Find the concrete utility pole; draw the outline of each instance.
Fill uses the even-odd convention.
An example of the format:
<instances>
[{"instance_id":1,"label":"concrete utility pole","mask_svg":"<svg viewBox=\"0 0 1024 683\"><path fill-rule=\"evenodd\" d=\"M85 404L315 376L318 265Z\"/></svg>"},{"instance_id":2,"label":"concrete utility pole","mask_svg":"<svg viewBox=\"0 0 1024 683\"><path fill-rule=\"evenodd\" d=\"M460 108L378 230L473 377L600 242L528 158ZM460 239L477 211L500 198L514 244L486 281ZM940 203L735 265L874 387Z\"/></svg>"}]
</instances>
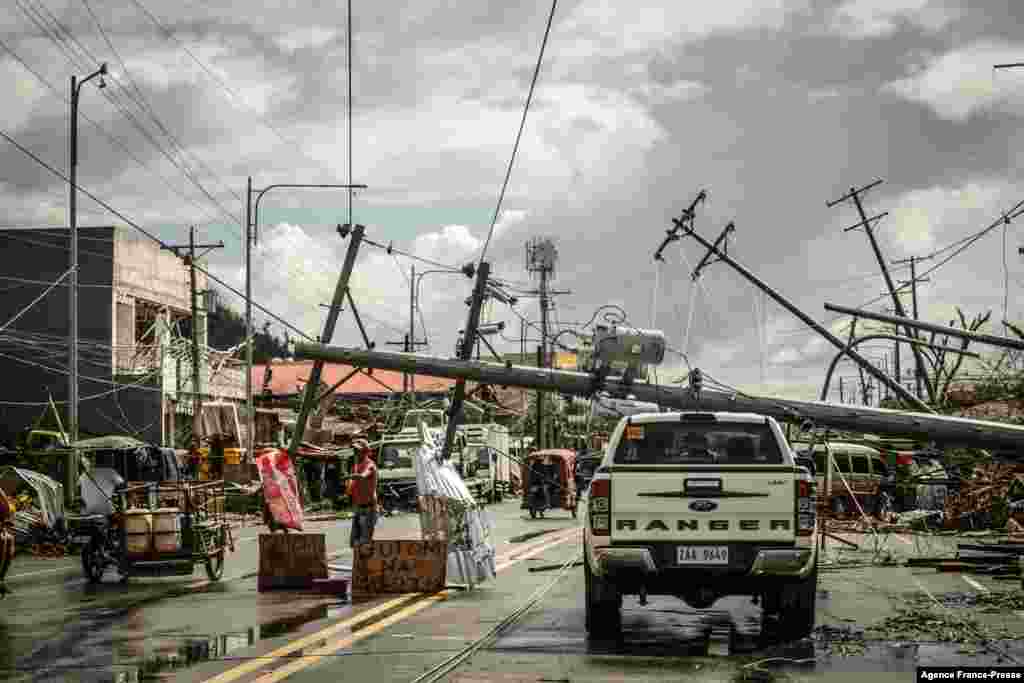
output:
<instances>
[{"instance_id":1,"label":"concrete utility pole","mask_svg":"<svg viewBox=\"0 0 1024 683\"><path fill-rule=\"evenodd\" d=\"M673 219L674 224L687 235L692 237L718 256L720 261L724 261L740 274L840 350L848 346L829 331L770 287L742 265L699 235L691 225L687 225L680 219ZM847 348L847 355L876 379L892 389L906 403L925 412L934 413L932 409L903 388L856 351Z\"/></svg>"},{"instance_id":2,"label":"concrete utility pole","mask_svg":"<svg viewBox=\"0 0 1024 683\"><path fill-rule=\"evenodd\" d=\"M830 208L844 201L852 199L861 218L861 222L845 229L844 233L862 227L867 235L891 296L896 314L906 319L906 314L901 300L893 282L872 229L872 224L886 216L889 212L884 212L868 219L860 199L861 194L882 183L884 181L879 179L859 189L853 188L845 195L825 204ZM932 383L926 375L925 362L920 350L916 345L911 347L915 358L918 374L924 377L924 382L930 401L934 402L935 398ZM916 337L916 333L913 328L905 327L907 336Z\"/></svg>"},{"instance_id":3,"label":"concrete utility pole","mask_svg":"<svg viewBox=\"0 0 1024 683\"><path fill-rule=\"evenodd\" d=\"M474 344L477 334L482 306L486 291L490 268L490 263L485 261L480 263L476 270L476 281L470 304L470 309L462 340L458 350L458 360L467 361L471 359ZM465 380L457 380L451 403L445 438L441 455L442 459L449 459L456 431L462 416L462 412L465 395Z\"/></svg>"},{"instance_id":4,"label":"concrete utility pole","mask_svg":"<svg viewBox=\"0 0 1024 683\"><path fill-rule=\"evenodd\" d=\"M982 333L974 332L960 328L921 321L912 321L902 320L890 315L825 303L824 306L827 311L861 317L891 324L899 324L912 327L918 330L951 336L1003 348L1008 348L1016 350L1024 350L1024 340L1017 339Z\"/></svg>"},{"instance_id":5,"label":"concrete utility pole","mask_svg":"<svg viewBox=\"0 0 1024 683\"><path fill-rule=\"evenodd\" d=\"M329 312L326 319L321 339L327 344L332 339L343 302L349 295L349 284L355 262L365 231L365 226L347 224L343 226L338 226L338 232L344 238L351 229L351 237ZM310 412L318 402L318 396L324 363L322 360L315 360L305 388L303 400L296 421L295 429L289 449L290 455L294 458L298 451Z\"/></svg>"},{"instance_id":6,"label":"concrete utility pole","mask_svg":"<svg viewBox=\"0 0 1024 683\"><path fill-rule=\"evenodd\" d=\"M384 343L389 346L401 346L403 352L410 353L410 337L408 333L406 333L402 342L390 341ZM409 394L409 381L410 375L406 373L403 376L403 394Z\"/></svg>"},{"instance_id":7,"label":"concrete utility pole","mask_svg":"<svg viewBox=\"0 0 1024 683\"><path fill-rule=\"evenodd\" d=\"M202 360L199 341L199 312L196 267L196 249L210 250L225 247L222 241L215 244L195 244L195 226L190 227L188 245L168 245L162 248L173 250L180 258L182 251L187 249L187 254L183 257L185 265L189 267L190 277L190 303L192 319L191 325L193 409L192 432L194 445L198 448L202 430L202 400L203 392L200 369Z\"/></svg>"},{"instance_id":8,"label":"concrete utility pole","mask_svg":"<svg viewBox=\"0 0 1024 683\"><path fill-rule=\"evenodd\" d=\"M606 378L603 388L615 396L634 395L637 401L654 403L677 410L751 412L767 415L789 422L811 421L814 425L874 434L888 434L939 442L946 446L971 446L981 448L1002 448L1024 453L1024 426L925 413L748 395L737 392L727 393L704 388L696 398L688 387L634 383L627 385L615 378ZM594 390L595 377L588 373L501 365L496 363L467 361L323 345L299 341L296 345L296 357L369 368L376 368L505 386L590 397Z\"/></svg>"},{"instance_id":9,"label":"concrete utility pole","mask_svg":"<svg viewBox=\"0 0 1024 683\"><path fill-rule=\"evenodd\" d=\"M99 88L105 87L103 76L107 74L107 64L103 62L98 70L79 81L75 75L71 77L69 148L69 211L70 263L71 279L69 289L69 384L68 389L69 423L68 437L72 445L67 462L65 481L65 501L73 505L77 489L78 467L78 450L73 446L79 439L79 323L78 319L79 261L77 214L78 102L82 85L99 76Z\"/></svg>"}]
</instances>

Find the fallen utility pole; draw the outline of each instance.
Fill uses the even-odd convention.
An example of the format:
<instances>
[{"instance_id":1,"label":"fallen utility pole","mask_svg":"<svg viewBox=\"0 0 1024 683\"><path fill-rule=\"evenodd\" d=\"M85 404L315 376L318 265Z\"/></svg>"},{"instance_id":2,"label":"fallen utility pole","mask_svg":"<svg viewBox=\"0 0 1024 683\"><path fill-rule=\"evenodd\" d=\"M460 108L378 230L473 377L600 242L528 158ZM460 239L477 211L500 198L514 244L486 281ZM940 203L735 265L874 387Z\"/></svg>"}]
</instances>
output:
<instances>
[{"instance_id":1,"label":"fallen utility pole","mask_svg":"<svg viewBox=\"0 0 1024 683\"><path fill-rule=\"evenodd\" d=\"M202 427L202 394L200 366L201 360L199 344L199 314L196 268L196 249L204 249L208 251L219 248L225 248L222 241L215 244L195 244L195 227L191 226L188 245L168 245L164 248L172 251L181 258L181 251L187 249L187 253L183 258L185 265L189 267L190 273L190 286L192 365L193 413L192 438L194 448L199 449Z\"/></svg>"},{"instance_id":2,"label":"fallen utility pole","mask_svg":"<svg viewBox=\"0 0 1024 683\"><path fill-rule=\"evenodd\" d=\"M349 284L357 255L365 232L365 226L348 224L337 228L343 239L350 228L351 237L329 312L326 319L321 340L327 343L332 339L343 302L349 295ZM301 443L309 415L313 407L317 402L324 362L320 360L315 360L307 382L289 450L289 454L294 458Z\"/></svg>"},{"instance_id":3,"label":"fallen utility pole","mask_svg":"<svg viewBox=\"0 0 1024 683\"><path fill-rule=\"evenodd\" d=\"M918 329L1000 347L1018 350L1024 350L1024 340L1015 339L971 331L949 326L919 321L900 319L890 315L825 303L824 308L831 312L860 317L877 321L913 327Z\"/></svg>"},{"instance_id":4,"label":"fallen utility pole","mask_svg":"<svg viewBox=\"0 0 1024 683\"><path fill-rule=\"evenodd\" d=\"M867 433L895 435L936 442L946 446L962 446L984 448L1024 449L1024 427L1010 424L887 409L850 406L822 402L752 396L737 392L727 393L704 388L696 398L688 387L635 383L627 384L615 378L607 378L600 384L592 374L571 371L448 359L395 352L371 351L298 341L295 346L296 359L309 359L439 377L589 397L601 389L621 398L633 393L637 402L648 402L679 410L750 412L772 416L781 420Z\"/></svg>"},{"instance_id":5,"label":"fallen utility pole","mask_svg":"<svg viewBox=\"0 0 1024 683\"><path fill-rule=\"evenodd\" d=\"M846 349L847 345L825 328L770 287L742 265L699 235L690 225L686 225L683 220L674 218L672 222L686 234L694 238L735 270L831 343L839 350ZM847 355L870 374L891 389L904 402L924 412L934 413L930 407L880 370L855 350L848 348Z\"/></svg>"},{"instance_id":6,"label":"fallen utility pole","mask_svg":"<svg viewBox=\"0 0 1024 683\"><path fill-rule=\"evenodd\" d=\"M458 360L467 361L471 359L478 328L481 311L486 290L490 267L489 262L480 262L476 272L476 281L472 297L464 336L458 350ZM461 420L463 405L465 398L465 379L457 379L449 411L448 422L441 456L443 460L449 457L459 421Z\"/></svg>"},{"instance_id":7,"label":"fallen utility pole","mask_svg":"<svg viewBox=\"0 0 1024 683\"><path fill-rule=\"evenodd\" d=\"M890 274L872 229L872 224L886 216L887 212L868 218L860 199L861 194L882 183L884 180L878 179L872 183L859 189L853 188L846 195L825 204L830 208L852 198L862 222L845 229L845 231L863 228L869 239L871 246L883 275L889 293L892 299L895 311L902 319L907 317L901 300L894 285ZM930 400L934 402L935 398L935 389L925 371L925 362L920 350L917 346L911 346L915 359L918 376L922 378ZM916 337L915 331L908 327L906 331L907 336Z\"/></svg>"}]
</instances>

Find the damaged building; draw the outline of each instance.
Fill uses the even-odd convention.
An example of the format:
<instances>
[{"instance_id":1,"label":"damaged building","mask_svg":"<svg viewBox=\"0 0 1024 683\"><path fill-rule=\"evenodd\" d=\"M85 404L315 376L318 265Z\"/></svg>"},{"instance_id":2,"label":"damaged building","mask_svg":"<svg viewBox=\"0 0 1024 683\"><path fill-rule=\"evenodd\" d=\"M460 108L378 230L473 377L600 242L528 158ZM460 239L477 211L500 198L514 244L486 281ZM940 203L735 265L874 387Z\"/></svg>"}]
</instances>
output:
<instances>
[{"instance_id":1,"label":"damaged building","mask_svg":"<svg viewBox=\"0 0 1024 683\"><path fill-rule=\"evenodd\" d=\"M81 435L130 434L151 443L179 447L190 430L192 410L191 299L189 273L179 257L125 227L79 227L79 411ZM0 443L15 444L18 433L32 426L46 410L50 399L58 403L63 420L67 415L69 352L69 287L67 279L0 333L0 355L6 380L0 386ZM9 321L66 272L69 266L70 235L67 229L55 228L0 229L0 320ZM207 348L206 308L217 304L211 297L200 296L198 319L200 389L205 401L241 403L245 395L244 367L229 354ZM207 291L206 274L198 272L197 292Z\"/></svg>"}]
</instances>

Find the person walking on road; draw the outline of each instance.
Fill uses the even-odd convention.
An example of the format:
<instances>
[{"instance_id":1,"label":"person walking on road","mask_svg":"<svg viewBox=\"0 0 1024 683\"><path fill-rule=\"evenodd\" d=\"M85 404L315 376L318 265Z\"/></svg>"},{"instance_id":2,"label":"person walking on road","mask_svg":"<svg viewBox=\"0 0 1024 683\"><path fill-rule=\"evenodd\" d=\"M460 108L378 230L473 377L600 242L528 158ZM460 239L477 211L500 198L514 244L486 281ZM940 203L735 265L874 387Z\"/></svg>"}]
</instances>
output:
<instances>
[{"instance_id":1,"label":"person walking on road","mask_svg":"<svg viewBox=\"0 0 1024 683\"><path fill-rule=\"evenodd\" d=\"M373 452L365 440L358 440L352 445L360 457L351 476L347 477L351 483L351 498L354 510L352 521L350 545L354 547L372 541L377 518L378 505L377 490L378 470L372 458Z\"/></svg>"}]
</instances>

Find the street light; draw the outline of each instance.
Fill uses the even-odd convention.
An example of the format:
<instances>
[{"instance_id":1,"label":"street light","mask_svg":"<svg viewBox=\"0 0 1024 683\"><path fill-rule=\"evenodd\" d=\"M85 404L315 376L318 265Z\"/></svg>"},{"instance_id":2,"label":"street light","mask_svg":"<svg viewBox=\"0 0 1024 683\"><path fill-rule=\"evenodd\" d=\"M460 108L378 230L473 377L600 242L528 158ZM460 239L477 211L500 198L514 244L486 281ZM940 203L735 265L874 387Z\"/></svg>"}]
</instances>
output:
<instances>
[{"instance_id":1,"label":"street light","mask_svg":"<svg viewBox=\"0 0 1024 683\"><path fill-rule=\"evenodd\" d=\"M247 457L251 458L254 450L254 411L252 386L253 340L251 274L251 249L258 236L259 221L258 217L259 203L265 194L274 188L331 189L348 189L350 192L355 189L367 189L366 184L298 184L284 183L272 184L260 190L253 189L251 175L247 181L246 206L246 242L245 259L246 281L246 337L248 341L246 351L246 377L247 437ZM327 338L323 343L330 343ZM254 193L256 198L253 203Z\"/></svg>"},{"instance_id":2,"label":"street light","mask_svg":"<svg viewBox=\"0 0 1024 683\"><path fill-rule=\"evenodd\" d=\"M69 432L72 445L79 440L79 410L78 297L78 255L77 212L76 202L77 196L77 125L78 103L81 87L93 78L100 77L99 88L105 87L105 82L102 77L107 74L107 63L102 63L99 69L79 81L75 75L71 76L70 126L69 143L69 222L71 266L71 281L69 291L70 362L69 387ZM65 481L65 498L73 503L77 474L77 452L73 447L69 457Z\"/></svg>"}]
</instances>

